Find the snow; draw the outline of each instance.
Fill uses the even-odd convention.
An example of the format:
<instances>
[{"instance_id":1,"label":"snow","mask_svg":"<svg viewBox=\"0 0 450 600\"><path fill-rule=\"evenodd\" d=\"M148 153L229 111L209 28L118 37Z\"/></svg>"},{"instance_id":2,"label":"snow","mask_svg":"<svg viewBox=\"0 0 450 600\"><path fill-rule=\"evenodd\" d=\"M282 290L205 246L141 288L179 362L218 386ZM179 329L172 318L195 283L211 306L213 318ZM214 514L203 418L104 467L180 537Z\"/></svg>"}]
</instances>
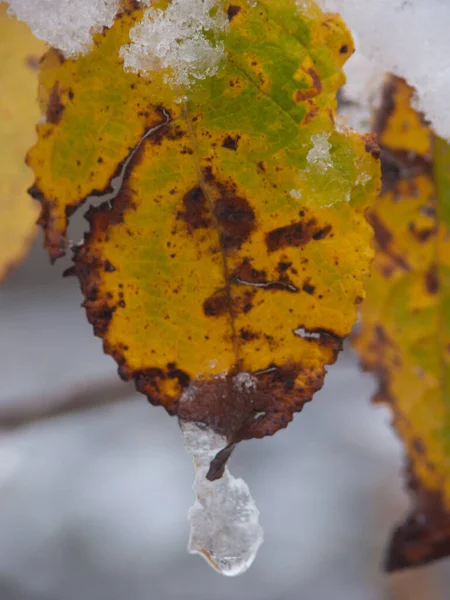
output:
<instances>
[{"instance_id":1,"label":"snow","mask_svg":"<svg viewBox=\"0 0 450 600\"><path fill-rule=\"evenodd\" d=\"M54 47L62 51L66 57L72 57L89 50L92 44L92 35L104 27L110 27L113 23L120 4L120 0L8 0L9 6L9 13L28 24L35 36L47 42Z\"/></svg>"},{"instance_id":2,"label":"snow","mask_svg":"<svg viewBox=\"0 0 450 600\"><path fill-rule=\"evenodd\" d=\"M238 391L251 391L256 389L257 382L256 378L249 373L245 372L239 372L233 379L233 384L234 388Z\"/></svg>"},{"instance_id":3,"label":"snow","mask_svg":"<svg viewBox=\"0 0 450 600\"><path fill-rule=\"evenodd\" d=\"M217 453L228 445L227 440L204 425L180 421L180 426L185 438L185 449L193 455L195 468L194 488L196 499L188 514L191 525L190 537L188 545L188 552L199 554L223 575L232 576L242 574L250 567L263 540L263 531L259 523L259 512L245 482L240 478L234 478L226 466L223 476L219 479L211 482L206 479L211 462ZM248 379L243 385L249 384Z\"/></svg>"},{"instance_id":4,"label":"snow","mask_svg":"<svg viewBox=\"0 0 450 600\"><path fill-rule=\"evenodd\" d=\"M290 196L295 199L297 200L301 199L302 195L302 194L301 190L292 189L290 192Z\"/></svg>"},{"instance_id":5,"label":"snow","mask_svg":"<svg viewBox=\"0 0 450 600\"><path fill-rule=\"evenodd\" d=\"M167 69L165 81L178 86L187 86L195 79L203 79L216 74L224 54L223 44L220 40L220 34L227 29L228 23L225 12L221 8L222 2L215 0L173 0L166 10L148 8L144 14L143 19L130 30L131 43L120 50L124 61L125 68L135 72L147 74L153 70Z\"/></svg>"},{"instance_id":6,"label":"snow","mask_svg":"<svg viewBox=\"0 0 450 600\"><path fill-rule=\"evenodd\" d=\"M305 328L301 327L296 330L293 332L297 335L305 339L320 339L320 333L316 332L308 332Z\"/></svg>"},{"instance_id":7,"label":"snow","mask_svg":"<svg viewBox=\"0 0 450 600\"><path fill-rule=\"evenodd\" d=\"M318 134L314 134L311 136L312 146L307 155L307 160L310 165L314 165L322 171L326 170L333 165L330 155L331 144L328 142L329 134L323 133Z\"/></svg>"},{"instance_id":8,"label":"snow","mask_svg":"<svg viewBox=\"0 0 450 600\"><path fill-rule=\"evenodd\" d=\"M369 60L358 51L350 57L344 68L347 83L341 89L341 96L338 110L339 114L335 122L336 128L340 133L349 128L361 132L371 132L373 116L381 101L385 73L378 64Z\"/></svg>"},{"instance_id":9,"label":"snow","mask_svg":"<svg viewBox=\"0 0 450 600\"><path fill-rule=\"evenodd\" d=\"M404 78L417 89L417 107L424 112L438 134L450 140L450 113L448 109L448 99L450 95L450 57L448 37L448 30L450 22L450 2L446 0L360 0L319 0L323 9L340 13L355 35L358 50L371 62L373 68L378 68Z\"/></svg>"},{"instance_id":10,"label":"snow","mask_svg":"<svg viewBox=\"0 0 450 600\"><path fill-rule=\"evenodd\" d=\"M299 12L305 17L309 18L313 18L316 12L315 8L315 4L314 0L296 0L296 2L295 2Z\"/></svg>"}]
</instances>

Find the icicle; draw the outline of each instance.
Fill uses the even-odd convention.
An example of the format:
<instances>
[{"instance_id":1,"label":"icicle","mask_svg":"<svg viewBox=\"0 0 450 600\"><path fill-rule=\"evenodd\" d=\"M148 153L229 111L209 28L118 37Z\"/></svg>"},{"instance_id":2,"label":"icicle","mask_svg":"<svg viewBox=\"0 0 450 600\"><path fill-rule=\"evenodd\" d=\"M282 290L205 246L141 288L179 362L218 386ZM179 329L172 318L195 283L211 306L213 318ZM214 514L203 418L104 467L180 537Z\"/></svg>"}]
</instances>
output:
<instances>
[{"instance_id":1,"label":"icicle","mask_svg":"<svg viewBox=\"0 0 450 600\"><path fill-rule=\"evenodd\" d=\"M243 573L250 567L263 540L263 531L259 523L259 512L245 482L240 478L233 477L226 466L222 478L208 482L207 477L211 462L218 452L228 445L227 440L204 425L180 421L180 426L185 438L185 445L188 452L193 455L195 468L194 488L196 499L188 514L191 524L191 528L188 549L189 553L197 553L204 557L214 568L224 575L233 576Z\"/></svg>"}]
</instances>

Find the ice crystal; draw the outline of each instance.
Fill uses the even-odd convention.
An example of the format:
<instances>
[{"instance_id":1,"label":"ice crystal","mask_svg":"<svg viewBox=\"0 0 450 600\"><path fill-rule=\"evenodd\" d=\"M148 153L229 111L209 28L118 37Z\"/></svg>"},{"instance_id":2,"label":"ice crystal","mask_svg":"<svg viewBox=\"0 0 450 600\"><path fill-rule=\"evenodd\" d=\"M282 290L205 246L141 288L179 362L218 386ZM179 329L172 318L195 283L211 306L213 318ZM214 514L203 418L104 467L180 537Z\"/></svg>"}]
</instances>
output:
<instances>
[{"instance_id":1,"label":"ice crystal","mask_svg":"<svg viewBox=\"0 0 450 600\"><path fill-rule=\"evenodd\" d=\"M220 34L226 30L228 24L222 0L173 0L165 10L157 9L151 7L146 10L142 19L130 31L130 43L121 49L125 67L133 72L148 73L155 70L166 69L166 82L183 86L189 85L193 79L204 79L217 73L224 52Z\"/></svg>"},{"instance_id":2,"label":"ice crystal","mask_svg":"<svg viewBox=\"0 0 450 600\"><path fill-rule=\"evenodd\" d=\"M234 576L243 573L250 567L263 540L263 531L259 523L259 512L245 482L240 478L233 477L226 466L223 477L214 481L207 481L206 476L211 462L215 455L227 445L227 440L205 426L187 422L179 422L185 438L186 450L194 456L195 474L194 488L196 499L188 514L191 524L191 528L188 549L190 553L198 553L223 575Z\"/></svg>"},{"instance_id":3,"label":"ice crystal","mask_svg":"<svg viewBox=\"0 0 450 600\"><path fill-rule=\"evenodd\" d=\"M28 24L36 37L45 41L62 52L66 57L73 57L88 50L92 44L92 35L101 30L104 26L109 27L113 24L115 16L119 8L120 0L8 0L9 6L9 12Z\"/></svg>"},{"instance_id":4,"label":"ice crystal","mask_svg":"<svg viewBox=\"0 0 450 600\"><path fill-rule=\"evenodd\" d=\"M331 144L328 142L329 134L323 133L318 134L314 134L310 137L313 144L307 155L307 162L316 166L323 172L333 165L330 155Z\"/></svg>"}]
</instances>

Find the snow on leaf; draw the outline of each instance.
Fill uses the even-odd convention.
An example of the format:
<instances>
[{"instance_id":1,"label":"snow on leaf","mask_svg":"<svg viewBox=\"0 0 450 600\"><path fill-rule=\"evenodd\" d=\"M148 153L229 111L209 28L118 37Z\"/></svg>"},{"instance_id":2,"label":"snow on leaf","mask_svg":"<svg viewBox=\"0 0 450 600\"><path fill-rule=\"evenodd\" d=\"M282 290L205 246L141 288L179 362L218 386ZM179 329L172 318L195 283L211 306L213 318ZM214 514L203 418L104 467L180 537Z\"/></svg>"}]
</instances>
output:
<instances>
[{"instance_id":1,"label":"snow on leaf","mask_svg":"<svg viewBox=\"0 0 450 600\"><path fill-rule=\"evenodd\" d=\"M45 49L44 44L35 38L24 24L8 17L6 13L6 8L3 4L0 8L0 75L1 85L0 110L0 281L12 265L22 258L28 248L36 230L35 224L38 216L38 207L30 198L26 191L32 180L31 171L25 166L25 155L28 148L35 138L34 124L39 117L39 108L36 100L37 94L37 73L39 58Z\"/></svg>"},{"instance_id":2,"label":"snow on leaf","mask_svg":"<svg viewBox=\"0 0 450 600\"><path fill-rule=\"evenodd\" d=\"M111 26L122 0L8 0L9 11L19 19L27 23L36 37L47 42L62 52L66 56L74 56L89 50L92 45L92 33L100 31L105 26Z\"/></svg>"},{"instance_id":3,"label":"snow on leaf","mask_svg":"<svg viewBox=\"0 0 450 600\"><path fill-rule=\"evenodd\" d=\"M201 79L216 74L223 55L223 43L219 36L227 29L228 19L223 10L218 9L224 5L224 0L172 0L165 10L156 8L154 4L146 11L142 19L130 31L131 44L124 46L120 51L125 67L135 72L148 73L162 69L166 72L165 82L188 86L192 78Z\"/></svg>"},{"instance_id":4,"label":"snow on leaf","mask_svg":"<svg viewBox=\"0 0 450 600\"><path fill-rule=\"evenodd\" d=\"M326 364L333 363L355 320L355 305L364 299L363 283L371 258L371 230L363 214L378 190L378 167L373 140L335 129L336 91L343 82L342 65L354 46L347 30L338 16L325 15L318 9L301 12L294 0L249 2L237 0L219 5L228 22L222 38L224 56L215 75L193 80L182 90L166 84L167 69L153 70L147 78L123 69L118 51L129 42L130 31L143 18L143 9L124 10L112 28L97 36L91 54L65 62L53 51L44 60L41 77L42 102L48 121L38 126L39 140L28 156L37 178L33 192L41 200L47 250L54 259L65 253L68 217L91 195L106 195L120 173L120 188L115 196L87 212L90 229L82 245L75 249L74 267L84 294L87 314L106 351L117 360L122 378L133 379L141 392L185 421L201 423L232 442L269 435L284 427L323 384ZM316 135L326 135L330 160L327 169L311 169L307 157ZM179 402L188 387L194 401Z\"/></svg>"},{"instance_id":5,"label":"snow on leaf","mask_svg":"<svg viewBox=\"0 0 450 600\"><path fill-rule=\"evenodd\" d=\"M328 141L329 134L325 134L314 134L311 138L313 145L307 155L307 161L321 170L326 170L333 165L332 164L330 154L330 150L332 146Z\"/></svg>"},{"instance_id":6,"label":"snow on leaf","mask_svg":"<svg viewBox=\"0 0 450 600\"><path fill-rule=\"evenodd\" d=\"M382 149L383 192L368 216L375 230L376 254L367 288L367 298L362 311L362 329L354 342L366 368L378 376L381 385L374 400L386 402L393 408L395 426L405 445L408 457L408 481L414 504L411 514L394 533L386 562L389 571L420 565L450 554L450 471L449 467L450 383L450 146L436 136L412 107L413 89L402 80L392 77L386 85L383 104L378 115L376 125Z\"/></svg>"}]
</instances>

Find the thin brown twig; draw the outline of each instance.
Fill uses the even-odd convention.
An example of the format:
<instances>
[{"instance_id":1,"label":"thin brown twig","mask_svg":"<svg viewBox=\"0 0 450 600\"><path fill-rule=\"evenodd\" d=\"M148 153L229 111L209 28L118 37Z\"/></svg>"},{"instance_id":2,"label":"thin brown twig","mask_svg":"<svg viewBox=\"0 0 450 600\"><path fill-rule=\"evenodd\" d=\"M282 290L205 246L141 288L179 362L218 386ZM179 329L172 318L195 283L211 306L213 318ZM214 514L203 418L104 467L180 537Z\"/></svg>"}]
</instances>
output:
<instances>
[{"instance_id":1,"label":"thin brown twig","mask_svg":"<svg viewBox=\"0 0 450 600\"><path fill-rule=\"evenodd\" d=\"M37 397L9 402L7 406L0 407L0 430L12 430L28 426L45 420L78 413L107 406L121 402L129 398L136 393L132 384L126 384L117 378L81 384L78 384L70 389L65 388L48 396Z\"/></svg>"}]
</instances>

